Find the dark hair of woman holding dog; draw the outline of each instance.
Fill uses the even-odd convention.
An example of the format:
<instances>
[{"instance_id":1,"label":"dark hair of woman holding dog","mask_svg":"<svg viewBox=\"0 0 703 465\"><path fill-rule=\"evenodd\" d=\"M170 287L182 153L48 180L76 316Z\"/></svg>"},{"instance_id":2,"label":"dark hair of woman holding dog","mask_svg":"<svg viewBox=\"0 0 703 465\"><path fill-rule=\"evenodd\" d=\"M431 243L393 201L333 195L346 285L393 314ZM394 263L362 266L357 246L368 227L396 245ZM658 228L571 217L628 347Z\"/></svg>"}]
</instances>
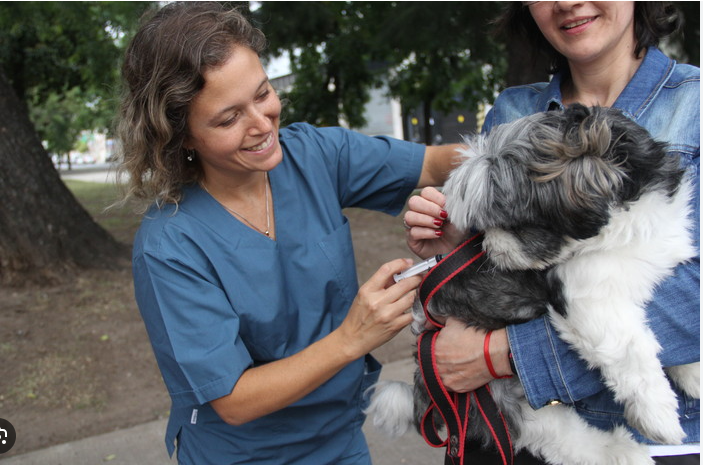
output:
<instances>
[{"instance_id":1,"label":"dark hair of woman holding dog","mask_svg":"<svg viewBox=\"0 0 703 465\"><path fill-rule=\"evenodd\" d=\"M165 440L170 455L177 445L179 463L188 464L370 464L369 452L362 431L364 390L376 380L381 366L367 353L391 339L413 319L409 312L420 277L394 284L391 276L408 266L410 259L398 259L385 264L359 289L349 226L341 208L358 207L398 214L414 188L443 183L455 155L455 146L428 147L385 137L369 137L341 128L318 129L303 123L280 128L281 104L259 60L266 38L239 12L217 3L170 3L145 20L127 50L123 67L124 90L118 129L122 147L122 170L128 177L127 198L150 204L134 241L133 260L135 296L172 402Z\"/></svg>"},{"instance_id":2,"label":"dark hair of woman holding dog","mask_svg":"<svg viewBox=\"0 0 703 465\"><path fill-rule=\"evenodd\" d=\"M700 132L700 70L696 67L677 63L663 54L657 47L661 39L676 30L681 22L676 9L663 2L511 2L498 22L504 30L531 44L535 53L545 53L549 58L554 74L550 82L508 88L499 95L487 116L482 131L487 134L494 127L533 113L562 109L574 103L618 108L649 132L655 139L668 143L670 156L679 158L695 186L691 206L695 228L692 235L699 251L700 176L699 172ZM494 331L488 349L497 375L515 375L519 377L531 406L536 409L559 403L574 404L580 414L597 411L598 415L583 415L594 425L607 430L622 422L622 412L596 371L590 370L557 335L546 316L533 321ZM698 255L693 261L677 266L674 275L660 285L646 310L649 324L662 347L660 358L665 367L697 362L700 358L700 267ZM459 392L471 391L493 379L486 365L483 346L486 335L450 318L436 341L436 358L442 380L449 389ZM407 237L409 248L423 258L450 251L462 235L447 221L436 227L435 222L446 217L444 195L435 188L425 188L420 194L411 198L404 220L408 226ZM683 446L651 445L650 454L661 464L698 464L700 449L700 401L678 392L681 424L687 435ZM517 463L542 463L541 459L521 455ZM638 441L648 443L646 439L634 433Z\"/></svg>"}]
</instances>

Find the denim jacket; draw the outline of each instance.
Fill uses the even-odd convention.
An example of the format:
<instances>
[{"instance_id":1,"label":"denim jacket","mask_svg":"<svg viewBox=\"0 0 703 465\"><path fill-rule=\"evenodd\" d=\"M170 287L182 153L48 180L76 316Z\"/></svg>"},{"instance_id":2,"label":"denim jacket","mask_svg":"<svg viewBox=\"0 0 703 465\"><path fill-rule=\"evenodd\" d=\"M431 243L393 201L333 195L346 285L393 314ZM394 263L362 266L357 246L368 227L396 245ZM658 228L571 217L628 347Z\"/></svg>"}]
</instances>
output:
<instances>
[{"instance_id":1,"label":"denim jacket","mask_svg":"<svg viewBox=\"0 0 703 465\"><path fill-rule=\"evenodd\" d=\"M697 67L675 63L656 48L650 48L636 73L613 105L649 131L654 138L668 143L671 155L680 157L695 185L692 206L695 227L692 232L698 252L700 229L700 71ZM616 403L602 381L598 371L588 369L585 363L559 338L546 316L527 323L508 327L509 342L518 374L532 408L540 408L556 401L574 405L581 416L594 426L609 430L616 424L625 424L622 406ZM694 362L700 360L700 267L698 254L693 261L677 266L674 275L660 285L646 310L650 325L662 347L660 359L665 367ZM533 113L562 108L560 87L562 76L558 73L548 82L507 88L498 96L484 123L483 132L487 133L495 126ZM687 435L685 443L700 443L700 402L677 390L681 423ZM642 442L650 442L633 430L635 437Z\"/></svg>"}]
</instances>

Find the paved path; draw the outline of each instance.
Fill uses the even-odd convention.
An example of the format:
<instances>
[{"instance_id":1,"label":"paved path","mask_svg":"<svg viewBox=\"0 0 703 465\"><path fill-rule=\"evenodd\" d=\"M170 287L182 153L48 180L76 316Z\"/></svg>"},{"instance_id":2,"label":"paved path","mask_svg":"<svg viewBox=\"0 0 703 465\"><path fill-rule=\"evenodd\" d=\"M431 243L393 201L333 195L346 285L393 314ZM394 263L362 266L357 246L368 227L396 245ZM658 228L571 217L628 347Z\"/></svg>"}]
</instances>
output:
<instances>
[{"instance_id":1,"label":"paved path","mask_svg":"<svg viewBox=\"0 0 703 465\"><path fill-rule=\"evenodd\" d=\"M75 165L72 170L61 169L60 176L63 179L79 180L81 181L101 183L110 183L114 182L115 176L115 167L111 164L96 164L92 165Z\"/></svg>"},{"instance_id":2,"label":"paved path","mask_svg":"<svg viewBox=\"0 0 703 465\"><path fill-rule=\"evenodd\" d=\"M1 465L96 465L100 464L119 465L177 465L177 460L168 458L164 443L165 420L159 420L134 427L51 447L6 459L0 458ZM367 421L364 428L371 452L374 465L430 465L443 463L443 450L430 448L416 432L412 431L397 439L389 439L380 433ZM414 362L410 359L404 359L384 365L381 379L410 381L414 369Z\"/></svg>"}]
</instances>

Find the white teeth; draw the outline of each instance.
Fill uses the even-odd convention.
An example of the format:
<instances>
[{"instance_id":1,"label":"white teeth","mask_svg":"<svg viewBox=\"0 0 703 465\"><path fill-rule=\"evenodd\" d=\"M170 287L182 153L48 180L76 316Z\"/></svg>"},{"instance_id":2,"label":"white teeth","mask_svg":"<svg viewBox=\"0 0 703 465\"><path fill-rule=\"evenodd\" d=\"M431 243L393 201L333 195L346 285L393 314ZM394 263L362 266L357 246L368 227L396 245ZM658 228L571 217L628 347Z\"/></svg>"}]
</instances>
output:
<instances>
[{"instance_id":1,"label":"white teeth","mask_svg":"<svg viewBox=\"0 0 703 465\"><path fill-rule=\"evenodd\" d=\"M590 21L590 19L584 19L564 26L565 29L571 29L586 23Z\"/></svg>"},{"instance_id":2,"label":"white teeth","mask_svg":"<svg viewBox=\"0 0 703 465\"><path fill-rule=\"evenodd\" d=\"M250 147L245 150L252 151L260 151L266 148L271 144L272 140L272 135L268 135L270 136L262 143L256 146Z\"/></svg>"}]
</instances>

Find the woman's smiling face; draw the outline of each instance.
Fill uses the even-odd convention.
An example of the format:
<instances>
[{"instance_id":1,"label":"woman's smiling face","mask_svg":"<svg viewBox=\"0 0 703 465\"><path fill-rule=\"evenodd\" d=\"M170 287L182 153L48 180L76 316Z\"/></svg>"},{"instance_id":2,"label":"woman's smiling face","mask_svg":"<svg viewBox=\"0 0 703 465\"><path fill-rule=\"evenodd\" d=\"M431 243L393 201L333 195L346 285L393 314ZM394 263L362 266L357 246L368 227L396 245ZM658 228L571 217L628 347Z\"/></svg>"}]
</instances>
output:
<instances>
[{"instance_id":1,"label":"woman's smiling face","mask_svg":"<svg viewBox=\"0 0 703 465\"><path fill-rule=\"evenodd\" d=\"M283 159L278 139L280 121L281 103L269 81L257 54L246 47L234 46L230 57L223 65L204 71L205 85L191 103L188 118L188 134L184 146L188 149L194 149L203 167L205 177L225 175L241 175L259 171L270 171Z\"/></svg>"},{"instance_id":2,"label":"woman's smiling face","mask_svg":"<svg viewBox=\"0 0 703 465\"><path fill-rule=\"evenodd\" d=\"M559 2L546 1L529 4L530 12L540 30L553 47L573 63L586 64L610 55L621 57L620 53L634 53L635 40L634 31L634 2Z\"/></svg>"}]
</instances>

